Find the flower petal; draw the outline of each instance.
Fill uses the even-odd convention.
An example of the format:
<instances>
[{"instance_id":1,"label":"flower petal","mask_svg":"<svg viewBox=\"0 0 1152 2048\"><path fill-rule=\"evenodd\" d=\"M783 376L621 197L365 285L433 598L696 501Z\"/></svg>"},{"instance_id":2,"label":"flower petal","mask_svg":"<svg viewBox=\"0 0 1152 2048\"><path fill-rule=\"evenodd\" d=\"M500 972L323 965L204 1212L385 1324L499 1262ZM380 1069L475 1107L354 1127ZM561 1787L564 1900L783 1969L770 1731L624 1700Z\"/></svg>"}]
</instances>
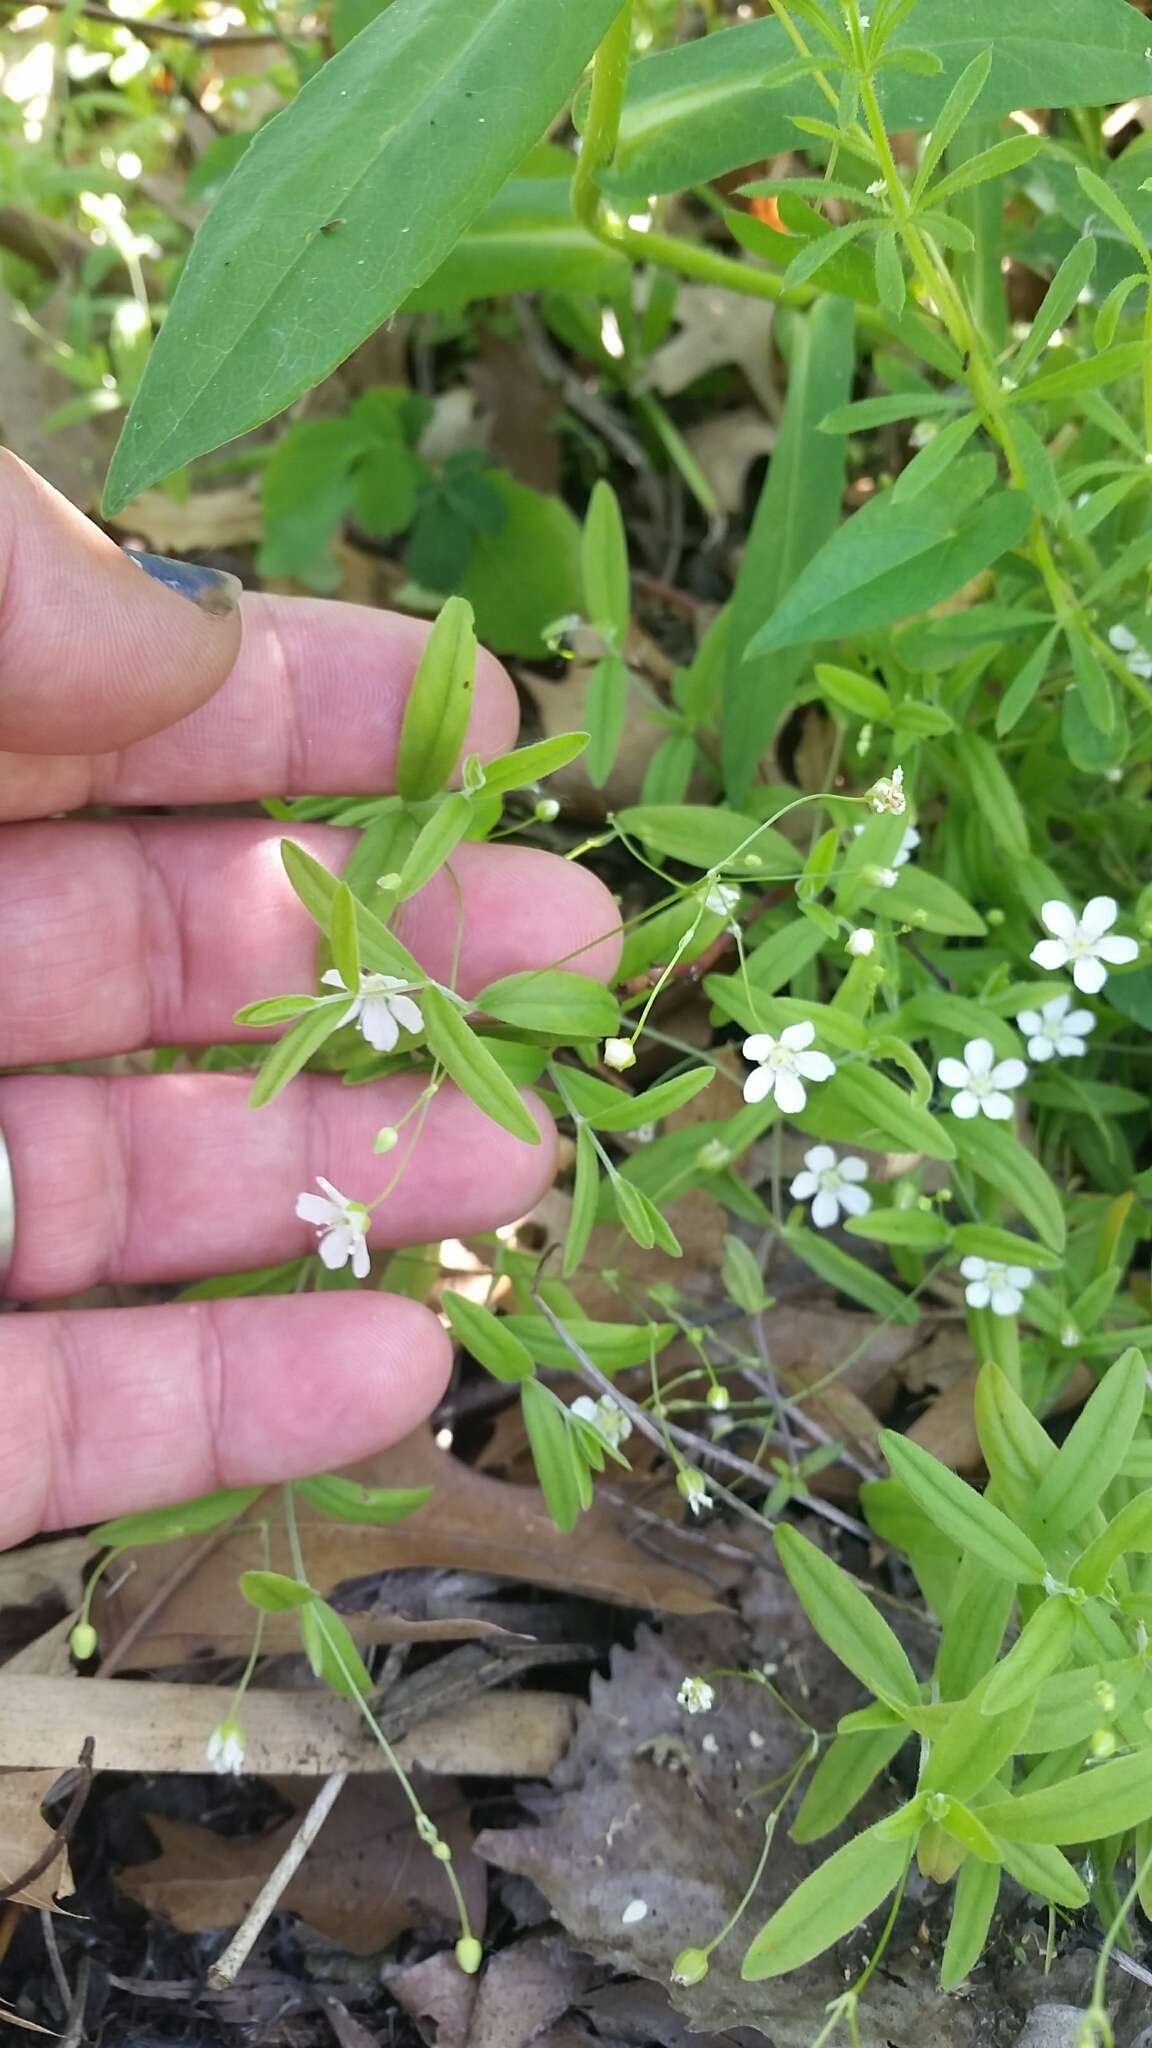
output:
<instances>
[{"instance_id":1,"label":"flower petal","mask_svg":"<svg viewBox=\"0 0 1152 2048\"><path fill-rule=\"evenodd\" d=\"M825 1144L821 1144L813 1147L804 1154L804 1165L815 1173L819 1173L827 1171L836 1165L836 1155L832 1146Z\"/></svg>"},{"instance_id":2,"label":"flower petal","mask_svg":"<svg viewBox=\"0 0 1152 2048\"><path fill-rule=\"evenodd\" d=\"M1094 1030L1097 1020L1095 1014L1084 1009L1080 1009L1072 1012L1063 1019L1062 1032L1083 1036Z\"/></svg>"},{"instance_id":3,"label":"flower petal","mask_svg":"<svg viewBox=\"0 0 1152 2048\"><path fill-rule=\"evenodd\" d=\"M815 1037L815 1025L809 1020L804 1020L785 1027L781 1034L781 1043L791 1050L800 1050L810 1045Z\"/></svg>"},{"instance_id":4,"label":"flower petal","mask_svg":"<svg viewBox=\"0 0 1152 2048\"><path fill-rule=\"evenodd\" d=\"M1010 1058L1001 1061L991 1069L990 1078L998 1089L1013 1089L1022 1085L1027 1078L1028 1070L1024 1062L1016 1058Z\"/></svg>"},{"instance_id":5,"label":"flower petal","mask_svg":"<svg viewBox=\"0 0 1152 2048\"><path fill-rule=\"evenodd\" d=\"M1045 927L1058 938L1070 943L1076 937L1077 921L1070 904L1057 899L1051 899L1041 904L1040 917Z\"/></svg>"},{"instance_id":6,"label":"flower petal","mask_svg":"<svg viewBox=\"0 0 1152 2048\"><path fill-rule=\"evenodd\" d=\"M828 1055L820 1052L802 1052L795 1055L795 1067L798 1074L813 1082L821 1082L830 1079L836 1071L835 1064Z\"/></svg>"},{"instance_id":7,"label":"flower petal","mask_svg":"<svg viewBox=\"0 0 1152 2048\"><path fill-rule=\"evenodd\" d=\"M1055 1050L1060 1056L1065 1057L1084 1056L1087 1052L1088 1048L1083 1038L1065 1032L1055 1042Z\"/></svg>"},{"instance_id":8,"label":"flower petal","mask_svg":"<svg viewBox=\"0 0 1152 2048\"><path fill-rule=\"evenodd\" d=\"M840 1205L847 1214L853 1216L863 1216L872 1208L872 1197L866 1189L848 1182L840 1187L838 1197Z\"/></svg>"},{"instance_id":9,"label":"flower petal","mask_svg":"<svg viewBox=\"0 0 1152 2048\"><path fill-rule=\"evenodd\" d=\"M363 1279L367 1277L370 1271L371 1264L370 1255L364 1234L358 1234L352 1250L352 1268L355 1278Z\"/></svg>"},{"instance_id":10,"label":"flower petal","mask_svg":"<svg viewBox=\"0 0 1152 2048\"><path fill-rule=\"evenodd\" d=\"M1015 1314L1022 1304L1022 1295L1013 1287L1002 1284L991 1291L990 1304L993 1313L1003 1318Z\"/></svg>"},{"instance_id":11,"label":"flower petal","mask_svg":"<svg viewBox=\"0 0 1152 2048\"><path fill-rule=\"evenodd\" d=\"M1115 923L1119 908L1114 898L1102 895L1091 898L1086 905L1079 921L1082 933L1094 939L1107 931Z\"/></svg>"},{"instance_id":12,"label":"flower petal","mask_svg":"<svg viewBox=\"0 0 1152 2048\"><path fill-rule=\"evenodd\" d=\"M746 1077L743 1088L743 1096L746 1103L755 1104L773 1095L776 1088L778 1077L775 1071L763 1066L758 1066Z\"/></svg>"},{"instance_id":13,"label":"flower petal","mask_svg":"<svg viewBox=\"0 0 1152 2048\"><path fill-rule=\"evenodd\" d=\"M811 1206L811 1218L814 1225L820 1229L830 1228L836 1224L839 1214L839 1206L836 1193L827 1189L820 1189Z\"/></svg>"},{"instance_id":14,"label":"flower petal","mask_svg":"<svg viewBox=\"0 0 1152 2048\"><path fill-rule=\"evenodd\" d=\"M987 1038L975 1038L966 1043L964 1049L964 1059L970 1075L981 1076L991 1074L995 1056L993 1044Z\"/></svg>"},{"instance_id":15,"label":"flower petal","mask_svg":"<svg viewBox=\"0 0 1152 2048\"><path fill-rule=\"evenodd\" d=\"M316 1175L317 1184L336 1205L342 1214L346 1205L347 1197L322 1175Z\"/></svg>"},{"instance_id":16,"label":"flower petal","mask_svg":"<svg viewBox=\"0 0 1152 2048\"><path fill-rule=\"evenodd\" d=\"M744 1057L750 1061L759 1062L767 1058L775 1048L777 1041L771 1033L757 1033L747 1038L743 1043L742 1049Z\"/></svg>"},{"instance_id":17,"label":"flower petal","mask_svg":"<svg viewBox=\"0 0 1152 2048\"><path fill-rule=\"evenodd\" d=\"M1072 972L1075 984L1084 994L1096 994L1102 989L1107 979L1107 969L1101 960L1093 956L1086 955L1079 958L1073 963Z\"/></svg>"},{"instance_id":18,"label":"flower petal","mask_svg":"<svg viewBox=\"0 0 1152 2048\"><path fill-rule=\"evenodd\" d=\"M346 993L351 993L337 967L331 967L319 977L322 984L339 990Z\"/></svg>"},{"instance_id":19,"label":"flower petal","mask_svg":"<svg viewBox=\"0 0 1152 2048\"><path fill-rule=\"evenodd\" d=\"M336 1270L343 1267L353 1253L360 1234L347 1225L339 1225L327 1231L320 1239L318 1249L322 1262L328 1270Z\"/></svg>"},{"instance_id":20,"label":"flower petal","mask_svg":"<svg viewBox=\"0 0 1152 2048\"><path fill-rule=\"evenodd\" d=\"M965 1299L973 1308L982 1308L987 1306L991 1297L991 1290L987 1282L981 1278L971 1281L965 1290Z\"/></svg>"},{"instance_id":21,"label":"flower petal","mask_svg":"<svg viewBox=\"0 0 1152 2048\"><path fill-rule=\"evenodd\" d=\"M960 1267L961 1275L965 1278L974 1280L983 1278L987 1271L988 1262L984 1258L977 1255L967 1255L961 1260Z\"/></svg>"},{"instance_id":22,"label":"flower petal","mask_svg":"<svg viewBox=\"0 0 1152 2048\"><path fill-rule=\"evenodd\" d=\"M393 1014L393 999L385 995L368 998L363 1004L359 1024L363 1037L377 1052L389 1053L397 1044L399 1035L397 1023Z\"/></svg>"},{"instance_id":23,"label":"flower petal","mask_svg":"<svg viewBox=\"0 0 1152 2048\"><path fill-rule=\"evenodd\" d=\"M1063 991L1045 1003L1042 1012L1043 1024L1049 1026L1057 1024L1062 1020L1071 1000L1070 992Z\"/></svg>"},{"instance_id":24,"label":"flower petal","mask_svg":"<svg viewBox=\"0 0 1152 2048\"><path fill-rule=\"evenodd\" d=\"M1095 943L1095 954L1111 965L1121 965L1129 963L1137 957L1139 950L1138 942L1131 938L1116 935L1100 937Z\"/></svg>"},{"instance_id":25,"label":"flower petal","mask_svg":"<svg viewBox=\"0 0 1152 2048\"><path fill-rule=\"evenodd\" d=\"M1013 1105L1011 1097L1003 1093L993 1092L984 1096L981 1101L981 1106L985 1115L994 1121L1009 1121L1013 1114Z\"/></svg>"},{"instance_id":26,"label":"flower petal","mask_svg":"<svg viewBox=\"0 0 1152 2048\"><path fill-rule=\"evenodd\" d=\"M295 1213L298 1218L321 1228L329 1228L340 1223L343 1212L339 1206L323 1197L309 1193L302 1193L296 1198Z\"/></svg>"},{"instance_id":27,"label":"flower petal","mask_svg":"<svg viewBox=\"0 0 1152 2048\"><path fill-rule=\"evenodd\" d=\"M1021 1290L1027 1289L1032 1283L1035 1277L1033 1270L1020 1265L1012 1265L1005 1268L1006 1278L1009 1284Z\"/></svg>"},{"instance_id":28,"label":"flower petal","mask_svg":"<svg viewBox=\"0 0 1152 2048\"><path fill-rule=\"evenodd\" d=\"M1053 938L1038 942L1029 956L1030 960L1047 972L1057 972L1065 966L1071 957L1068 944L1061 938Z\"/></svg>"},{"instance_id":29,"label":"flower petal","mask_svg":"<svg viewBox=\"0 0 1152 2048\"><path fill-rule=\"evenodd\" d=\"M785 1071L781 1071L776 1078L776 1102L781 1111L786 1115L796 1115L803 1111L807 1100L807 1095L802 1082L797 1074Z\"/></svg>"},{"instance_id":30,"label":"flower petal","mask_svg":"<svg viewBox=\"0 0 1152 2048\"><path fill-rule=\"evenodd\" d=\"M1025 1035L1032 1036L1042 1034L1048 1021L1048 1012L1052 1005L1046 1005L1044 1013L1034 1010L1029 1010L1018 1014L1015 1021L1019 1030Z\"/></svg>"},{"instance_id":31,"label":"flower petal","mask_svg":"<svg viewBox=\"0 0 1152 2048\"><path fill-rule=\"evenodd\" d=\"M938 1063L937 1073L941 1081L946 1087L957 1088L966 1088L970 1077L967 1067L960 1061L951 1057L946 1057Z\"/></svg>"},{"instance_id":32,"label":"flower petal","mask_svg":"<svg viewBox=\"0 0 1152 2048\"><path fill-rule=\"evenodd\" d=\"M789 1192L795 1200L807 1200L818 1192L819 1184L816 1172L805 1171L798 1174L790 1183Z\"/></svg>"},{"instance_id":33,"label":"flower petal","mask_svg":"<svg viewBox=\"0 0 1152 2048\"><path fill-rule=\"evenodd\" d=\"M1056 1041L1055 1046L1051 1039L1041 1036L1029 1038L1027 1045L1028 1055L1035 1063L1042 1063L1051 1059L1056 1051L1061 1049L1061 1041Z\"/></svg>"},{"instance_id":34,"label":"flower petal","mask_svg":"<svg viewBox=\"0 0 1152 2048\"><path fill-rule=\"evenodd\" d=\"M418 1005L409 995L394 996L391 1005L394 1018L400 1027L407 1031L418 1033L423 1029L423 1020L421 1011Z\"/></svg>"},{"instance_id":35,"label":"flower petal","mask_svg":"<svg viewBox=\"0 0 1152 2048\"><path fill-rule=\"evenodd\" d=\"M849 1181L863 1181L868 1177L869 1169L867 1162L863 1159L854 1155L849 1155L840 1162L839 1170L843 1178Z\"/></svg>"},{"instance_id":36,"label":"flower petal","mask_svg":"<svg viewBox=\"0 0 1152 2048\"><path fill-rule=\"evenodd\" d=\"M950 1105L951 1113L963 1120L968 1120L978 1116L980 1108L980 1099L968 1089L964 1089L955 1095Z\"/></svg>"}]
</instances>

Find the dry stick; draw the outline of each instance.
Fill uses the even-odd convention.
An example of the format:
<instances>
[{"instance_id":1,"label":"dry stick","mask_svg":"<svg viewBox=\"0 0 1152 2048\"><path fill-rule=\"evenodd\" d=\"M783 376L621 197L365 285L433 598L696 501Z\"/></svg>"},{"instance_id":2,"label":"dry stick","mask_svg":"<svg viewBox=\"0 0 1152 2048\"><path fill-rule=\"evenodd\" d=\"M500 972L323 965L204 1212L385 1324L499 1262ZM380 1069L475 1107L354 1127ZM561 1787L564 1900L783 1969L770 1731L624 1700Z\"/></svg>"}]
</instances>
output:
<instances>
[{"instance_id":1,"label":"dry stick","mask_svg":"<svg viewBox=\"0 0 1152 2048\"><path fill-rule=\"evenodd\" d=\"M264 1884L236 1933L206 1975L208 1988L224 1991L232 1986L272 1913L276 1910L282 1895L299 1867L347 1781L348 1772L340 1771L331 1775L307 1811L296 1834Z\"/></svg>"}]
</instances>

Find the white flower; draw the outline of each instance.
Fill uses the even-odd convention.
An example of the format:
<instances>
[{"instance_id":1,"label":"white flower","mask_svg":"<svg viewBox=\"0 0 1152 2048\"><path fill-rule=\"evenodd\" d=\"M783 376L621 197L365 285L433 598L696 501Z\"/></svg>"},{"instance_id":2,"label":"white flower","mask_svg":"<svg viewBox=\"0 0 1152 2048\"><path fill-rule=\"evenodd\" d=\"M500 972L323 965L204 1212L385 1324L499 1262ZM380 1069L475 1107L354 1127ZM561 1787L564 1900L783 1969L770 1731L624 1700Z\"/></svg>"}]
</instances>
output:
<instances>
[{"instance_id":1,"label":"white flower","mask_svg":"<svg viewBox=\"0 0 1152 2048\"><path fill-rule=\"evenodd\" d=\"M677 1489L689 1507L694 1516L699 1516L706 1508L713 1506L713 1499L707 1489L706 1482L700 1473L688 1467L682 1467L677 1474L676 1481Z\"/></svg>"},{"instance_id":2,"label":"white flower","mask_svg":"<svg viewBox=\"0 0 1152 2048\"><path fill-rule=\"evenodd\" d=\"M208 1740L206 1751L207 1762L217 1774L239 1776L243 1774L246 1752L245 1736L242 1728L235 1720L225 1719L213 1729Z\"/></svg>"},{"instance_id":3,"label":"white flower","mask_svg":"<svg viewBox=\"0 0 1152 2048\"><path fill-rule=\"evenodd\" d=\"M1125 658L1126 666L1134 676L1146 680L1152 678L1152 656L1130 630L1121 623L1109 628L1108 637L1110 645Z\"/></svg>"},{"instance_id":4,"label":"white flower","mask_svg":"<svg viewBox=\"0 0 1152 2048\"><path fill-rule=\"evenodd\" d=\"M773 1095L779 1109L788 1116L803 1112L808 1097L803 1081L819 1082L829 1079L835 1072L834 1062L825 1054L806 1050L815 1036L815 1027L809 1020L786 1026L779 1039L768 1033L754 1034L743 1042L744 1057L755 1063L755 1070L745 1080L743 1093L746 1102L755 1103Z\"/></svg>"},{"instance_id":5,"label":"white flower","mask_svg":"<svg viewBox=\"0 0 1152 2048\"><path fill-rule=\"evenodd\" d=\"M728 917L738 908L741 900L741 893L738 886L714 881L706 891L703 898L705 910L719 916Z\"/></svg>"},{"instance_id":6,"label":"white flower","mask_svg":"<svg viewBox=\"0 0 1152 2048\"><path fill-rule=\"evenodd\" d=\"M703 1678L693 1675L688 1675L683 1679L677 1694L677 1703L687 1712L692 1715L710 1712L715 1702L714 1688Z\"/></svg>"},{"instance_id":7,"label":"white flower","mask_svg":"<svg viewBox=\"0 0 1152 2048\"><path fill-rule=\"evenodd\" d=\"M846 943L846 949L852 957L865 958L873 953L875 946L875 933L867 928L858 928L851 933Z\"/></svg>"},{"instance_id":8,"label":"white flower","mask_svg":"<svg viewBox=\"0 0 1152 2048\"><path fill-rule=\"evenodd\" d=\"M960 1270L967 1283L965 1297L970 1306L980 1309L990 1306L995 1315L1005 1317L1015 1314L1022 1305L1024 1291L1031 1285L1034 1278L1033 1270L1022 1266L1004 1264L969 1254L961 1262Z\"/></svg>"},{"instance_id":9,"label":"white flower","mask_svg":"<svg viewBox=\"0 0 1152 2048\"><path fill-rule=\"evenodd\" d=\"M397 1045L400 1029L418 1033L422 1028L421 1010L411 997L411 985L396 976L361 971L359 993L355 995L341 1022L356 1022L363 1037L378 1052L387 1053ZM350 993L338 969L333 967L321 976L322 983L345 993Z\"/></svg>"},{"instance_id":10,"label":"white flower","mask_svg":"<svg viewBox=\"0 0 1152 2048\"><path fill-rule=\"evenodd\" d=\"M874 887L880 887L889 889L897 885L898 878L897 870L893 867L869 867L864 870L864 878Z\"/></svg>"},{"instance_id":11,"label":"white flower","mask_svg":"<svg viewBox=\"0 0 1152 2048\"><path fill-rule=\"evenodd\" d=\"M1092 1013L1082 1009L1069 1012L1070 994L1065 992L1046 1002L1039 1011L1026 1011L1017 1015L1016 1022L1021 1032L1027 1036L1027 1049L1030 1059L1043 1063L1053 1058L1083 1055L1087 1049L1084 1038L1095 1028L1096 1018Z\"/></svg>"},{"instance_id":12,"label":"white flower","mask_svg":"<svg viewBox=\"0 0 1152 2048\"><path fill-rule=\"evenodd\" d=\"M890 777L879 778L868 792L868 799L874 812L901 815L906 811L906 799L903 787L903 768L897 765Z\"/></svg>"},{"instance_id":13,"label":"white flower","mask_svg":"<svg viewBox=\"0 0 1152 2048\"><path fill-rule=\"evenodd\" d=\"M582 1394L570 1403L570 1412L596 1429L599 1434L614 1447L619 1447L632 1433L632 1423L624 1409L610 1396L606 1395L596 1399Z\"/></svg>"},{"instance_id":14,"label":"white flower","mask_svg":"<svg viewBox=\"0 0 1152 2048\"><path fill-rule=\"evenodd\" d=\"M324 1192L323 1197L303 1192L297 1198L295 1213L299 1218L316 1226L318 1233L318 1252L325 1266L333 1270L341 1268L351 1260L354 1276L363 1279L369 1274L370 1260L366 1239L370 1216L366 1206L345 1196L322 1176L317 1176L317 1184Z\"/></svg>"},{"instance_id":15,"label":"white flower","mask_svg":"<svg viewBox=\"0 0 1152 2048\"><path fill-rule=\"evenodd\" d=\"M892 866L897 869L908 863L914 851L921 843L921 836L915 827L910 826L904 832L898 849L893 858ZM853 836L859 836L866 828L865 823L858 823L853 828Z\"/></svg>"},{"instance_id":16,"label":"white flower","mask_svg":"<svg viewBox=\"0 0 1152 2048\"><path fill-rule=\"evenodd\" d=\"M868 185L866 189L868 195L876 197L883 196L887 190L886 181L882 178L878 178Z\"/></svg>"},{"instance_id":17,"label":"white flower","mask_svg":"<svg viewBox=\"0 0 1152 2048\"><path fill-rule=\"evenodd\" d=\"M623 1072L635 1065L636 1056L633 1044L629 1039L617 1037L605 1040L602 1057L605 1065L613 1070Z\"/></svg>"},{"instance_id":18,"label":"white flower","mask_svg":"<svg viewBox=\"0 0 1152 2048\"><path fill-rule=\"evenodd\" d=\"M1097 994L1106 982L1108 966L1124 965L1136 958L1139 950L1135 939L1107 935L1118 914L1116 900L1106 896L1091 898L1078 921L1068 903L1053 899L1041 905L1041 920L1053 936L1036 944L1029 958L1046 971L1054 972L1070 964L1075 985L1085 994Z\"/></svg>"},{"instance_id":19,"label":"white flower","mask_svg":"<svg viewBox=\"0 0 1152 2048\"><path fill-rule=\"evenodd\" d=\"M818 1144L804 1155L805 1170L796 1176L791 1184L790 1193L797 1201L812 1198L811 1219L818 1229L830 1228L837 1223L841 1209L848 1215L863 1216L872 1206L871 1196L858 1184L867 1178L868 1168L865 1160L851 1155L839 1161L833 1147Z\"/></svg>"},{"instance_id":20,"label":"white flower","mask_svg":"<svg viewBox=\"0 0 1152 2048\"><path fill-rule=\"evenodd\" d=\"M1010 1096L1004 1091L1020 1086L1027 1078L1027 1068L1021 1060L1012 1058L995 1062L994 1049L990 1041L979 1037L964 1045L964 1062L948 1057L939 1062L937 1072L945 1086L957 1090L950 1105L952 1113L962 1119L970 1119L982 1112L992 1120L1005 1120L1011 1118L1013 1106Z\"/></svg>"}]
</instances>

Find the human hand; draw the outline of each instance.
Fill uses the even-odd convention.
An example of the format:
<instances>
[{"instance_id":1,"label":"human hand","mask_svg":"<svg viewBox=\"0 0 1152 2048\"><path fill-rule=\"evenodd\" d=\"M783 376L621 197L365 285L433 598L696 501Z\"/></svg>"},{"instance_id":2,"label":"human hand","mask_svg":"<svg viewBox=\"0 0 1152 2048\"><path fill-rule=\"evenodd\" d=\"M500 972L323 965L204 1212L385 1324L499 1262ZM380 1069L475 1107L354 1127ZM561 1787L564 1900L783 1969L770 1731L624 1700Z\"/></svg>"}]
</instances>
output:
<instances>
[{"instance_id":1,"label":"human hand","mask_svg":"<svg viewBox=\"0 0 1152 2048\"><path fill-rule=\"evenodd\" d=\"M237 1042L239 1005L312 983L316 932L281 870L278 826L260 819L148 816L147 806L231 804L275 793L381 793L389 787L403 704L427 628L403 617L321 600L246 597L239 608L232 582L198 570L199 602L145 573L13 457L0 455L0 937L0 1130L8 1144L15 1198L15 1241L4 1295L23 1304L57 1299L100 1284L176 1283L289 1259L313 1248L316 1234L294 1216L294 1198L322 1172L349 1194L372 1197L372 1134L399 1119L422 1085L415 1075L355 1088L307 1074L268 1109L249 1111L246 1076L209 1073L98 1077L15 1072L155 1046ZM434 1314L409 1300L363 1292L0 1316L0 1542L233 1485L323 1471L403 1436L431 1409L446 1383L450 1347ZM452 857L465 905L458 980L462 992L581 948L580 972L608 976L617 958L615 905L593 876L538 850L464 843ZM529 1209L552 1175L553 1131L539 1104L540 1146L517 1142L450 1087L436 1095L408 1172L374 1217L373 1244L419 1243L489 1229ZM435 976L448 977L459 914L451 879L443 873L405 907L397 932ZM497 661L481 656L466 751L492 756L515 742L516 693ZM309 826L292 835L335 870L352 844L351 833ZM57 813L89 806L140 807L144 815L59 822Z\"/></svg>"}]
</instances>

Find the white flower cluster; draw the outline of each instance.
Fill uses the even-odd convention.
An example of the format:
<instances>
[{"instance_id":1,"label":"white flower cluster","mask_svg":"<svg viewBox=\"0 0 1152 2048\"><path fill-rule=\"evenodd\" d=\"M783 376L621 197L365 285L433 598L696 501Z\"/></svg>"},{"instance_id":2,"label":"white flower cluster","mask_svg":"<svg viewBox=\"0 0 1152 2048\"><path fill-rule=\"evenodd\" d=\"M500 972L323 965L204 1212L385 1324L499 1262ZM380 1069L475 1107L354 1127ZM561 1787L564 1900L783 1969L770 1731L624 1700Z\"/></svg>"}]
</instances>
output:
<instances>
[{"instance_id":1,"label":"white flower cluster","mask_svg":"<svg viewBox=\"0 0 1152 2048\"><path fill-rule=\"evenodd\" d=\"M594 1400L591 1396L580 1395L570 1403L570 1413L590 1425L609 1443L616 1449L631 1436L633 1425L625 1410L608 1394Z\"/></svg>"}]
</instances>

